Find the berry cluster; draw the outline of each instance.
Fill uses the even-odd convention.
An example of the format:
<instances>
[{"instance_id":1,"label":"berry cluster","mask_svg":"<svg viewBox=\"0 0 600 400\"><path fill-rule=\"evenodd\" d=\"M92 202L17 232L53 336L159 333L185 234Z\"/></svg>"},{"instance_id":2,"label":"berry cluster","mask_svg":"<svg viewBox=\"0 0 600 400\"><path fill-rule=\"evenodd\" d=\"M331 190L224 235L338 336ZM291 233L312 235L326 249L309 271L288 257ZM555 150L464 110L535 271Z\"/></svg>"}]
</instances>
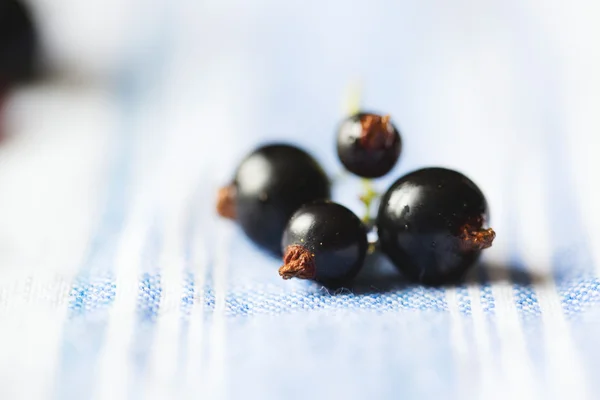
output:
<instances>
[{"instance_id":1,"label":"berry cluster","mask_svg":"<svg viewBox=\"0 0 600 400\"><path fill-rule=\"evenodd\" d=\"M477 259L483 249L490 247L495 237L494 231L486 226L488 208L484 195L472 181L458 172L442 168L428 168L417 170L399 178L382 196L377 216L374 221L360 219L349 209L330 200L330 182L322 168L308 153L294 146L275 144L259 148L242 161L231 183L219 191L217 209L220 215L237 221L248 237L260 247L277 256L283 256L283 264L278 273L285 279L295 278L312 279L326 285L337 286L348 284L359 272L370 249L379 248L408 279L418 283L437 285L459 280ZM402 148L401 136L388 116L359 112L341 122L337 135L337 152L340 160L348 171L363 178L379 178L390 172L397 162ZM379 238L375 246L369 246L367 235L370 228L376 230ZM373 195L371 191L363 197L368 211Z\"/></svg>"}]
</instances>

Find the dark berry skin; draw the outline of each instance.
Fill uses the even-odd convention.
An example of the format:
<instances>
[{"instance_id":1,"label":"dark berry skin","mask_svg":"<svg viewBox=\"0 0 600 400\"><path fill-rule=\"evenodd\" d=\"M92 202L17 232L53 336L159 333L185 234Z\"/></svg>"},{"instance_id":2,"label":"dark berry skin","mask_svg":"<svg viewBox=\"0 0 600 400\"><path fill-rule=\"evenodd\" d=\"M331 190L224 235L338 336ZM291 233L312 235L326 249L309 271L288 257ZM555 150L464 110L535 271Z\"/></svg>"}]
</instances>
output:
<instances>
[{"instance_id":1,"label":"dark berry skin","mask_svg":"<svg viewBox=\"0 0 600 400\"><path fill-rule=\"evenodd\" d=\"M31 16L29 12L21 1L9 0L0 0L0 88L28 79L33 75L35 64L37 36Z\"/></svg>"},{"instance_id":2,"label":"dark berry skin","mask_svg":"<svg viewBox=\"0 0 600 400\"><path fill-rule=\"evenodd\" d=\"M401 150L402 144L399 132L389 120L389 116L382 116L370 113L358 113L347 118L340 125L337 138L337 150L340 161L348 171L365 178L378 178L387 174L397 163Z\"/></svg>"},{"instance_id":3,"label":"dark berry skin","mask_svg":"<svg viewBox=\"0 0 600 400\"><path fill-rule=\"evenodd\" d=\"M411 173L397 180L383 196L376 221L381 249L404 274L409 279L420 283L436 285L453 282L461 278L479 257L482 249L490 247L495 236L493 230L484 228L488 215L487 203L480 189L470 180L458 172L442 168L426 168Z\"/></svg>"},{"instance_id":4,"label":"dark berry skin","mask_svg":"<svg viewBox=\"0 0 600 400\"><path fill-rule=\"evenodd\" d=\"M281 256L281 241L285 227L292 214L304 204L317 200L328 199L330 195L330 183L328 177L316 160L303 150L293 146L282 144L272 144L257 149L244 159L238 168L232 184L221 191L218 208L220 214L236 220L249 238L260 247L277 256Z\"/></svg>"},{"instance_id":5,"label":"dark berry skin","mask_svg":"<svg viewBox=\"0 0 600 400\"><path fill-rule=\"evenodd\" d=\"M313 279L326 285L337 286L345 284L355 277L363 265L368 247L366 228L359 218L351 211L345 207L335 203L322 201L306 205L299 209L291 218L284 232L282 243L282 249L284 253L284 264L279 271L280 275L285 279L295 277L307 279Z\"/></svg>"},{"instance_id":6,"label":"dark berry skin","mask_svg":"<svg viewBox=\"0 0 600 400\"><path fill-rule=\"evenodd\" d=\"M4 138L3 125L3 111L6 94L12 86L31 78L34 72L35 64L36 44L37 40L33 22L29 13L22 2L13 0L0 0L0 140Z\"/></svg>"}]
</instances>

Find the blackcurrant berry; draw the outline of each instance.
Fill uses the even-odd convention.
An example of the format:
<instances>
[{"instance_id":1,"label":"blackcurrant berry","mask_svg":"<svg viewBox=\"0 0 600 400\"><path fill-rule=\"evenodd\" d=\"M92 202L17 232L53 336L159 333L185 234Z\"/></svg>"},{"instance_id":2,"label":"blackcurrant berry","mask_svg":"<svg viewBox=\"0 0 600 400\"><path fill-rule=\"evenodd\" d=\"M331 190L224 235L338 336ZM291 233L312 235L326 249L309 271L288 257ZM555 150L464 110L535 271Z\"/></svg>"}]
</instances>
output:
<instances>
[{"instance_id":1,"label":"blackcurrant berry","mask_svg":"<svg viewBox=\"0 0 600 400\"><path fill-rule=\"evenodd\" d=\"M36 34L32 20L28 11L20 1L12 0L0 0L0 140L4 138L3 124L3 116L4 102L6 98L6 94L14 84L32 77L35 65L34 61L36 50Z\"/></svg>"},{"instance_id":2,"label":"blackcurrant berry","mask_svg":"<svg viewBox=\"0 0 600 400\"><path fill-rule=\"evenodd\" d=\"M427 284L442 284L459 279L477 259L482 249L490 247L495 237L495 231L485 227L488 216L487 202L479 188L470 180L458 172L442 168L426 168L411 173L397 180L389 189L382 198L376 222L382 250L403 273L411 280Z\"/></svg>"},{"instance_id":3,"label":"blackcurrant berry","mask_svg":"<svg viewBox=\"0 0 600 400\"><path fill-rule=\"evenodd\" d=\"M260 247L276 255L281 255L281 242L284 229L292 214L304 204L317 200L328 199L330 195L330 183L328 177L316 160L303 150L293 146L282 144L272 144L257 149L244 159L237 170L232 184L220 190L217 209L220 215L237 221L247 236Z\"/></svg>"},{"instance_id":4,"label":"blackcurrant berry","mask_svg":"<svg viewBox=\"0 0 600 400\"><path fill-rule=\"evenodd\" d=\"M359 176L367 178L376 178L381 177L388 173L396 164L400 154L402 145L400 136L398 131L390 121L389 116L382 116L370 113L358 113L347 118L340 125L337 138L337 151L340 160L347 170Z\"/></svg>"},{"instance_id":5,"label":"blackcurrant berry","mask_svg":"<svg viewBox=\"0 0 600 400\"><path fill-rule=\"evenodd\" d=\"M37 39L33 21L28 10L21 1L11 0L2 0L0 3L0 89L21 80L30 78L34 71Z\"/></svg>"},{"instance_id":6,"label":"blackcurrant berry","mask_svg":"<svg viewBox=\"0 0 600 400\"><path fill-rule=\"evenodd\" d=\"M279 270L279 274L285 279L294 278L313 279L327 285L336 285L343 284L354 278L363 265L368 247L366 228L358 217L351 211L345 207L335 203L322 201L308 204L299 209L291 218L284 232L282 243L284 265Z\"/></svg>"}]
</instances>

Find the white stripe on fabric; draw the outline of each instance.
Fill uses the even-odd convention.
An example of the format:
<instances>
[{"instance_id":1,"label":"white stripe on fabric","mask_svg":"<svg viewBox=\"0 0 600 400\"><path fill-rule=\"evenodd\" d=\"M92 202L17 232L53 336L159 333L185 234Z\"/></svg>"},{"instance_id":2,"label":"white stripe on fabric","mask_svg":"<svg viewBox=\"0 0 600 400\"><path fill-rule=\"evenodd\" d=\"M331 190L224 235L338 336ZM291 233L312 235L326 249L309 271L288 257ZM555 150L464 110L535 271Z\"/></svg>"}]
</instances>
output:
<instances>
[{"instance_id":1,"label":"white stripe on fabric","mask_svg":"<svg viewBox=\"0 0 600 400\"><path fill-rule=\"evenodd\" d=\"M487 323L481 304L481 289L479 284L472 282L468 284L468 292L470 297L472 314L473 328L473 334L478 361L478 367L480 375L481 392L479 394L479 398L492 399L499 399L504 397L503 388L498 387L497 372L494 371L493 360Z\"/></svg>"},{"instance_id":2,"label":"white stripe on fabric","mask_svg":"<svg viewBox=\"0 0 600 400\"><path fill-rule=\"evenodd\" d=\"M165 233L165 241L162 254L159 262L161 274L162 294L156 325L156 335L151 351L148 376L144 388L146 394L144 398L153 398L162 399L167 398L174 393L178 358L178 342L180 338L181 318L181 301L183 293L183 270L185 265L183 255L183 235L185 224L185 215L183 211L187 208L176 204L172 209L179 211L175 216L167 219Z\"/></svg>"},{"instance_id":3,"label":"white stripe on fabric","mask_svg":"<svg viewBox=\"0 0 600 400\"><path fill-rule=\"evenodd\" d=\"M457 291L454 287L444 290L450 316L450 344L455 362L455 367L457 380L456 385L457 390L456 397L460 399L472 398L475 385L472 379L475 371L470 364L470 359L471 355L469 351L465 335L464 318L459 309Z\"/></svg>"},{"instance_id":4,"label":"white stripe on fabric","mask_svg":"<svg viewBox=\"0 0 600 400\"><path fill-rule=\"evenodd\" d=\"M543 338L547 368L547 388L550 392L543 395L559 398L587 399L588 395L580 358L572 341L572 337L561 306L554 279L551 261L552 251L550 247L549 230L547 214L547 203L544 193L544 188L550 178L543 167L543 156L532 153L528 164L523 166L516 179L514 194L518 197L520 206L517 210L522 243L522 257L530 272L541 310L544 329Z\"/></svg>"},{"instance_id":5,"label":"white stripe on fabric","mask_svg":"<svg viewBox=\"0 0 600 400\"><path fill-rule=\"evenodd\" d=\"M215 300L215 307L209 335L207 342L209 346L208 352L209 356L209 363L210 368L206 377L208 386L206 392L210 398L218 400L226 398L227 391L225 358L226 328L225 314L226 312L226 298L227 282L229 266L229 252L233 250L231 243L233 225L229 223L219 223L216 229L216 248L213 272L213 284Z\"/></svg>"},{"instance_id":6,"label":"white stripe on fabric","mask_svg":"<svg viewBox=\"0 0 600 400\"><path fill-rule=\"evenodd\" d=\"M116 257L115 268L116 293L114 302L109 310L107 326L106 339L98 364L98 376L94 392L95 398L116 400L128 398L128 386L131 379L131 369L130 356L134 327L138 320L136 316L136 310L139 287L139 275L142 251L147 234L150 228L150 218L143 207L136 207L134 202L134 213L125 229L120 247Z\"/></svg>"},{"instance_id":7,"label":"white stripe on fabric","mask_svg":"<svg viewBox=\"0 0 600 400\"><path fill-rule=\"evenodd\" d=\"M162 295L156 326L156 335L149 364L149 369L144 390L146 398L165 398L175 393L176 383L180 381L178 375L180 371L178 367L182 316L182 302L184 286L185 258L184 252L186 228L189 224L189 209L196 209L192 203L197 200L194 195L194 188L199 181L198 175L202 168L196 165L197 161L196 147L188 141L179 139L165 142L165 160L158 172L157 182L158 182L161 212L166 218L164 251L160 257L159 266L161 275ZM171 127L169 138L184 138L189 132L176 123L177 109L164 103L163 118ZM209 206L203 202L203 206Z\"/></svg>"},{"instance_id":8,"label":"white stripe on fabric","mask_svg":"<svg viewBox=\"0 0 600 400\"><path fill-rule=\"evenodd\" d=\"M197 229L193 232L194 236L191 260L192 271L194 278L194 296L193 303L190 309L188 330L187 335L187 352L184 370L185 375L184 380L184 393L202 393L204 386L203 374L204 346L205 339L204 328L204 311L205 299L204 290L208 268L208 248L207 248L204 235ZM200 221L193 224L198 227Z\"/></svg>"},{"instance_id":9,"label":"white stripe on fabric","mask_svg":"<svg viewBox=\"0 0 600 400\"><path fill-rule=\"evenodd\" d=\"M524 334L515 303L512 284L507 270L503 268L489 268L488 273L495 302L495 324L498 334L500 348L498 352L503 375L508 386L506 396L511 399L520 396L529 399L539 398L534 388L534 377L531 360L528 355Z\"/></svg>"},{"instance_id":10,"label":"white stripe on fabric","mask_svg":"<svg viewBox=\"0 0 600 400\"><path fill-rule=\"evenodd\" d=\"M52 392L54 372L59 357L62 334L62 324L66 317L71 282L55 274L37 272L33 275L26 274L20 277L4 276L0 287L0 321L2 336L0 343L0 352L2 356L0 368L0 398L45 399ZM27 377L35 375L34 385Z\"/></svg>"},{"instance_id":11,"label":"white stripe on fabric","mask_svg":"<svg viewBox=\"0 0 600 400\"><path fill-rule=\"evenodd\" d=\"M514 211L518 206L518 201L513 194L514 177L518 174L517 166L509 156L511 149L518 148L519 143L514 134L510 134L508 129L504 130L498 129L496 135L503 138L502 143L497 143L495 147L500 149L495 161L486 166L486 176L492 181L497 182L498 186L492 186L492 197L499 199L499 204L492 204L491 215L491 223L498 235L492 247L485 252L483 257L490 256L486 259L490 263L486 271L494 299L494 325L497 331L498 343L499 347L498 351L501 374L507 387L506 397L534 399L539 397L537 379L527 346L526 336L516 304L515 289L509 269L516 267L511 264L511 248L517 238L508 237L519 228L515 223L516 219ZM500 83L509 86L507 82Z\"/></svg>"}]
</instances>

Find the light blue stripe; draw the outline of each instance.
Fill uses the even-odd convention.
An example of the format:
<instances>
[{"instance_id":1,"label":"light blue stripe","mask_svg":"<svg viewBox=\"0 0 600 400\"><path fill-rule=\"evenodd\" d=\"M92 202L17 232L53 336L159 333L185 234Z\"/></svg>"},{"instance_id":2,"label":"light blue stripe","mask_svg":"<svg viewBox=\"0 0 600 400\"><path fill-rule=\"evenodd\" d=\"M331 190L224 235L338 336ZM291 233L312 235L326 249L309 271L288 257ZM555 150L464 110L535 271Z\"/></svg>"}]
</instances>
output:
<instances>
[{"instance_id":1,"label":"light blue stripe","mask_svg":"<svg viewBox=\"0 0 600 400\"><path fill-rule=\"evenodd\" d=\"M129 386L129 398L138 398L143 392L143 384L147 373L148 362L155 336L155 322L158 316L162 294L161 276L159 263L159 257L163 244L163 232L161 222L154 222L148 233L143 247L137 298L136 323L134 327L132 345L130 350L131 354L132 381Z\"/></svg>"},{"instance_id":2,"label":"light blue stripe","mask_svg":"<svg viewBox=\"0 0 600 400\"><path fill-rule=\"evenodd\" d=\"M468 290L467 286L463 284L456 287L456 296L457 294L459 312L463 315L468 316L472 316L471 299Z\"/></svg>"}]
</instances>

